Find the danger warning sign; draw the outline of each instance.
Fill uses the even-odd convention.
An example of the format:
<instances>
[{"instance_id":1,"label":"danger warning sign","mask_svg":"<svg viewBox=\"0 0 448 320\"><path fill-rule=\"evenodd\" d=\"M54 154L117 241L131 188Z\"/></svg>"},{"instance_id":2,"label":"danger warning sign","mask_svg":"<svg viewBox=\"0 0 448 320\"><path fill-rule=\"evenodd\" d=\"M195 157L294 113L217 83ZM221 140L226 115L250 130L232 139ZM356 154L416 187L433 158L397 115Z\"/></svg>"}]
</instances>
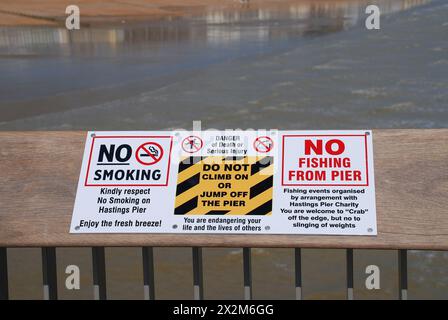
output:
<instances>
[{"instance_id":1,"label":"danger warning sign","mask_svg":"<svg viewBox=\"0 0 448 320\"><path fill-rule=\"evenodd\" d=\"M275 155L277 151L275 147L276 132L234 131L208 131L199 133L182 135L182 145L178 164L175 203L172 214L174 218L175 232L230 233L260 233L270 229L270 218L273 214L273 193L274 187Z\"/></svg>"},{"instance_id":2,"label":"danger warning sign","mask_svg":"<svg viewBox=\"0 0 448 320\"><path fill-rule=\"evenodd\" d=\"M182 160L179 165L176 195L175 215L269 215L272 211L273 163L273 157L189 157Z\"/></svg>"},{"instance_id":3,"label":"danger warning sign","mask_svg":"<svg viewBox=\"0 0 448 320\"><path fill-rule=\"evenodd\" d=\"M234 233L257 234L373 235L377 234L372 135L372 131L238 131L169 132L88 132L70 230L71 233Z\"/></svg>"}]
</instances>

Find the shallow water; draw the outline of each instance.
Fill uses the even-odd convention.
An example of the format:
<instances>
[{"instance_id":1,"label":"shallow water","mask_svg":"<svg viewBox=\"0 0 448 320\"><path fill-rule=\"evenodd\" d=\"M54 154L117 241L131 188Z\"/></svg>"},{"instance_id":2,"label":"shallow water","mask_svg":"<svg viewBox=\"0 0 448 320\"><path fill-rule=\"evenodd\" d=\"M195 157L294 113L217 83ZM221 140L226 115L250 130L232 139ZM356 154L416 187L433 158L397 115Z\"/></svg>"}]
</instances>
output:
<instances>
[{"instance_id":1,"label":"shallow water","mask_svg":"<svg viewBox=\"0 0 448 320\"><path fill-rule=\"evenodd\" d=\"M363 27L365 2L300 2L287 8L245 9L240 12L215 12L185 20L140 25L84 29L71 33L64 29L50 28L0 28L0 129L164 129L178 127L191 127L192 120L203 120L203 126L221 128L303 128L422 127L441 126L447 117L441 117L446 99L446 27L444 13L414 8L427 1L384 0L379 2L383 13L383 30L367 32Z\"/></svg>"},{"instance_id":2,"label":"shallow water","mask_svg":"<svg viewBox=\"0 0 448 320\"><path fill-rule=\"evenodd\" d=\"M257 9L245 8L238 12L212 11L204 15L183 19L146 24L88 28L72 33L56 28L0 28L0 130L86 129L93 130L152 130L191 127L193 120L201 120L203 128L352 129L361 128L425 128L448 127L448 1L431 1L382 0L377 2L383 13L380 31L367 31L363 26L365 2L299 2L295 5ZM397 256L395 251L355 250L355 298L397 298ZM345 298L345 258L343 250L303 250L304 297L309 298ZM254 298L262 299L294 298L293 251L288 249L253 249ZM204 249L205 298L243 298L241 249ZM448 257L447 253L411 251L409 255L409 298L448 298ZM192 298L191 248L156 248L156 297L161 298ZM135 248L107 248L108 293L111 298L143 298L141 251ZM58 249L60 294L61 298L92 298L90 249ZM11 298L41 298L40 251L36 249L10 249ZM63 289L64 269L68 263L81 266L81 291L71 292ZM369 291L364 288L365 266L375 264L381 268L381 290Z\"/></svg>"}]
</instances>

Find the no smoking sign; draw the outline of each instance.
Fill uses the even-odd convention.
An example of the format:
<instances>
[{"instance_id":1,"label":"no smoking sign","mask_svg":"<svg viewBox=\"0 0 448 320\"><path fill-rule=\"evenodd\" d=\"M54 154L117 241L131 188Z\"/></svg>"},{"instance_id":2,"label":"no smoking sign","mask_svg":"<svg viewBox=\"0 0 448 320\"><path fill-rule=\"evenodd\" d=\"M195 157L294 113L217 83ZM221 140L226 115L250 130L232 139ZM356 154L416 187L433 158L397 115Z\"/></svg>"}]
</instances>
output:
<instances>
[{"instance_id":1,"label":"no smoking sign","mask_svg":"<svg viewBox=\"0 0 448 320\"><path fill-rule=\"evenodd\" d=\"M148 142L139 146L136 152L136 158L138 162L144 165L151 165L155 164L161 160L163 156L163 148L158 143L154 142Z\"/></svg>"},{"instance_id":2,"label":"no smoking sign","mask_svg":"<svg viewBox=\"0 0 448 320\"><path fill-rule=\"evenodd\" d=\"M169 169L173 140L172 136L116 135L117 136L105 135L95 135L91 140L90 153L86 171L85 186L164 186L168 183Z\"/></svg>"}]
</instances>

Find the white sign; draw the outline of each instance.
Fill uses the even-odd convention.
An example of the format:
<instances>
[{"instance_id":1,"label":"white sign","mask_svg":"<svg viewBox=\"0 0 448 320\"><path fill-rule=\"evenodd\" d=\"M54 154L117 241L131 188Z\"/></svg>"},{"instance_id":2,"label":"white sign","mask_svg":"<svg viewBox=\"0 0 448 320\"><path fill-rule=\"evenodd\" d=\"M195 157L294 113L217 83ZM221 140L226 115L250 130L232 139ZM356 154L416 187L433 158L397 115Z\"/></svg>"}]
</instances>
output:
<instances>
[{"instance_id":1,"label":"white sign","mask_svg":"<svg viewBox=\"0 0 448 320\"><path fill-rule=\"evenodd\" d=\"M176 170L172 160L174 136L166 132L103 132L93 133L89 132L87 138L70 231L74 233L121 232L160 232L166 222L166 217L172 212L175 189L175 178L169 175Z\"/></svg>"},{"instance_id":2,"label":"white sign","mask_svg":"<svg viewBox=\"0 0 448 320\"><path fill-rule=\"evenodd\" d=\"M213 233L276 234L329 234L376 235L376 218L371 131L290 131L272 131L260 133L253 131L205 131L199 132L99 132L88 134L70 231L74 233Z\"/></svg>"},{"instance_id":3,"label":"white sign","mask_svg":"<svg viewBox=\"0 0 448 320\"><path fill-rule=\"evenodd\" d=\"M276 221L279 225L279 229L289 233L306 234L361 235L377 235L372 138L372 131L282 131L281 136L281 168L276 176L274 198L274 212L280 216Z\"/></svg>"},{"instance_id":4,"label":"white sign","mask_svg":"<svg viewBox=\"0 0 448 320\"><path fill-rule=\"evenodd\" d=\"M276 131L259 133L254 131L206 131L198 134L181 134L179 138L181 145L177 182L174 216L174 220L179 232L190 233L263 233L270 230L273 202L273 176L275 169L276 140L278 135Z\"/></svg>"}]
</instances>

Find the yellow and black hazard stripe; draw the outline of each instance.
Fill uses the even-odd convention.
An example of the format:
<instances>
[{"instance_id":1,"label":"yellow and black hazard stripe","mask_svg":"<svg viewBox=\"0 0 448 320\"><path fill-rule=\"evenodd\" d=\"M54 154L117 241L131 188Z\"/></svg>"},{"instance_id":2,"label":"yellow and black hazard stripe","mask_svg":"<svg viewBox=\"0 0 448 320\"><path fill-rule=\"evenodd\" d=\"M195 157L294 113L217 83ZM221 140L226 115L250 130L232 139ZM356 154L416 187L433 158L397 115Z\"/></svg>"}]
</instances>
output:
<instances>
[{"instance_id":1,"label":"yellow and black hazard stripe","mask_svg":"<svg viewBox=\"0 0 448 320\"><path fill-rule=\"evenodd\" d=\"M270 215L272 210L273 168L273 157L217 157L211 156L209 157L188 157L184 159L179 163L175 210L174 214L179 215ZM238 180L238 173L233 171L230 180L210 180L205 178L203 168L204 164L217 164L223 165L227 164L238 165L245 165L246 170L244 175L244 179ZM217 188L218 183L225 181L231 183L231 188L227 189L223 189ZM207 193L213 194L216 192L217 196L208 197L203 195ZM218 172L226 177L229 172L224 171ZM233 192L238 196L229 196ZM226 195L221 195L221 193L226 193Z\"/></svg>"}]
</instances>

